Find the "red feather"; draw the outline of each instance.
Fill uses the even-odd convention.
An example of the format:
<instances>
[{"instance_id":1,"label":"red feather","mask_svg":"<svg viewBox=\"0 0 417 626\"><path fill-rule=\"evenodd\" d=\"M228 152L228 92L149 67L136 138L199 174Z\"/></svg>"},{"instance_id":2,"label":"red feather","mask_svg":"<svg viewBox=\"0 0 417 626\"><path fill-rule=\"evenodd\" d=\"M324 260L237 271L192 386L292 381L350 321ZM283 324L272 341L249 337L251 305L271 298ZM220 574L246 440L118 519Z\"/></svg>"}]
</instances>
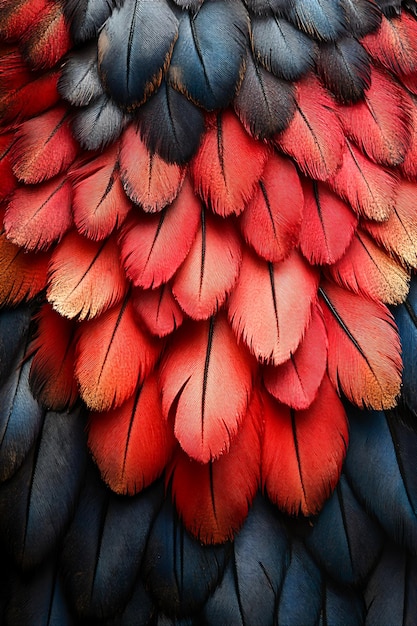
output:
<instances>
[{"instance_id":1,"label":"red feather","mask_svg":"<svg viewBox=\"0 0 417 626\"><path fill-rule=\"evenodd\" d=\"M41 250L49 247L61 239L72 224L71 205L72 193L69 183L63 175L36 186L26 186L18 187L12 196L7 209L4 221L5 232L10 240L28 250Z\"/></svg>"},{"instance_id":2,"label":"red feather","mask_svg":"<svg viewBox=\"0 0 417 626\"><path fill-rule=\"evenodd\" d=\"M269 392L278 400L297 410L308 408L315 399L326 370L327 360L327 336L320 307L315 306L312 310L311 320L301 344L295 352L286 362L278 366L267 366L264 370L264 379L265 385Z\"/></svg>"},{"instance_id":3,"label":"red feather","mask_svg":"<svg viewBox=\"0 0 417 626\"><path fill-rule=\"evenodd\" d=\"M79 383L81 397L90 409L97 411L105 411L122 405L134 392L138 383L144 380L153 368L160 354L161 344L140 329L135 320L131 303L125 299L122 303L89 322L82 322L78 332L75 373Z\"/></svg>"},{"instance_id":4,"label":"red feather","mask_svg":"<svg viewBox=\"0 0 417 626\"><path fill-rule=\"evenodd\" d=\"M63 13L63 7L61 2L46 2L46 10L37 15L35 20L31 23L29 28L23 33L21 38L24 55L32 66L37 69L44 68L50 68L56 64L67 52L71 46L71 40L69 32L69 28Z\"/></svg>"},{"instance_id":5,"label":"red feather","mask_svg":"<svg viewBox=\"0 0 417 626\"><path fill-rule=\"evenodd\" d=\"M235 532L239 530L248 513L248 509L257 491L260 475L260 435L262 427L262 410L257 393L254 395L238 434L231 444L229 452L218 459L204 465L188 458L182 450L178 450L174 458L166 481L172 480L172 491L176 506L188 530L204 543L217 543L232 539Z\"/></svg>"},{"instance_id":6,"label":"red feather","mask_svg":"<svg viewBox=\"0 0 417 626\"><path fill-rule=\"evenodd\" d=\"M417 98L410 96L410 111L411 121L409 131L409 145L403 163L400 164L400 168L403 174L408 178L413 179L417 179Z\"/></svg>"},{"instance_id":7,"label":"red feather","mask_svg":"<svg viewBox=\"0 0 417 626\"><path fill-rule=\"evenodd\" d=\"M194 194L188 179L185 179L181 191L171 206L156 215L148 215L138 211L125 225L121 239L122 257L126 273L135 285L145 288L154 288L168 281L174 274L189 252L197 232L201 213L201 204L199 200Z\"/></svg>"},{"instance_id":8,"label":"red feather","mask_svg":"<svg viewBox=\"0 0 417 626\"><path fill-rule=\"evenodd\" d=\"M28 184L41 182L67 170L77 156L78 146L72 135L66 108L62 107L56 107L39 116L22 123L17 132L17 140L14 144L12 151L13 171L18 179Z\"/></svg>"},{"instance_id":9,"label":"red feather","mask_svg":"<svg viewBox=\"0 0 417 626\"><path fill-rule=\"evenodd\" d=\"M13 144L14 138L14 133L6 133L0 136L0 178L1 182L0 189L0 200L6 199L14 190L16 186L16 181L12 169L12 165L10 157L10 150Z\"/></svg>"},{"instance_id":10,"label":"red feather","mask_svg":"<svg viewBox=\"0 0 417 626\"><path fill-rule=\"evenodd\" d=\"M314 403L306 410L297 412L279 403L265 394L264 403L265 426L262 450L262 473L263 485L272 501L289 514L313 515L318 513L338 482L348 443L348 426L343 406L326 374Z\"/></svg>"},{"instance_id":11,"label":"red feather","mask_svg":"<svg viewBox=\"0 0 417 626\"><path fill-rule=\"evenodd\" d=\"M49 0L25 0L5 1L3 0L0 6L0 30L1 36L7 39L18 39L28 30L32 27L45 15L50 4Z\"/></svg>"},{"instance_id":12,"label":"red feather","mask_svg":"<svg viewBox=\"0 0 417 626\"><path fill-rule=\"evenodd\" d=\"M38 400L46 407L55 411L60 411L72 408L78 398L78 387L74 375L74 367L75 353L73 340L75 331L74 324L53 311L51 305L44 305L38 316L38 330L36 338L32 344L32 349L36 352L31 365L30 376L30 384Z\"/></svg>"},{"instance_id":13,"label":"red feather","mask_svg":"<svg viewBox=\"0 0 417 626\"><path fill-rule=\"evenodd\" d=\"M308 265L296 251L280 264L272 264L260 259L247 250L244 254L238 282L229 300L228 315L234 330L239 340L243 340L258 360L278 364L286 361L297 348L301 341L311 316L311 306L316 297L318 282L318 273Z\"/></svg>"},{"instance_id":14,"label":"red feather","mask_svg":"<svg viewBox=\"0 0 417 626\"><path fill-rule=\"evenodd\" d=\"M300 246L303 254L311 264L333 264L344 254L351 241L358 223L358 218L348 205L331 191L325 183L303 180L304 206L300 237Z\"/></svg>"},{"instance_id":15,"label":"red feather","mask_svg":"<svg viewBox=\"0 0 417 626\"><path fill-rule=\"evenodd\" d=\"M100 470L103 479L114 492L121 494L135 494L153 482L163 471L173 452L175 440L170 427L162 415L160 395L155 375L150 375L131 398L120 407L103 413L90 415L88 443L92 454Z\"/></svg>"},{"instance_id":16,"label":"red feather","mask_svg":"<svg viewBox=\"0 0 417 626\"><path fill-rule=\"evenodd\" d=\"M179 191L184 178L185 170L174 164L169 164L156 154L150 154L145 144L141 139L139 132L135 130L134 126L130 125L124 132L122 136L120 157L121 169L121 175L126 192L132 201L140 205L146 213L159 211L175 199Z\"/></svg>"},{"instance_id":17,"label":"red feather","mask_svg":"<svg viewBox=\"0 0 417 626\"><path fill-rule=\"evenodd\" d=\"M113 230L122 224L131 208L131 204L127 198L122 185L119 174L118 151L117 144L109 148L102 154L94 158L88 157L74 163L74 166L70 173L74 189L73 210L75 224L80 233L92 239L99 240L109 236Z\"/></svg>"},{"instance_id":18,"label":"red feather","mask_svg":"<svg viewBox=\"0 0 417 626\"><path fill-rule=\"evenodd\" d=\"M336 108L335 104L316 78L310 74L297 84L297 107L294 116L287 129L275 138L277 144L285 153L293 157L303 172L316 179L326 180L335 173L341 163L344 143L344 137L340 123L336 115Z\"/></svg>"},{"instance_id":19,"label":"red feather","mask_svg":"<svg viewBox=\"0 0 417 626\"><path fill-rule=\"evenodd\" d=\"M43 253L25 253L23 249L18 247L7 240L4 234L0 236L0 300L3 305L16 305L23 301L33 298L41 291L45 288L47 280L47 272L49 256Z\"/></svg>"},{"instance_id":20,"label":"red feather","mask_svg":"<svg viewBox=\"0 0 417 626\"><path fill-rule=\"evenodd\" d=\"M166 284L156 289L150 290L144 290L137 288L133 288L132 303L135 313L141 322L147 329L151 333L162 337L170 334L183 323L184 314L173 296L170 286Z\"/></svg>"},{"instance_id":21,"label":"red feather","mask_svg":"<svg viewBox=\"0 0 417 626\"><path fill-rule=\"evenodd\" d=\"M235 284L238 276L241 263L241 244L234 223L214 216L207 211L202 211L200 227L191 249L185 261L178 271L173 281L172 292L182 308L192 319L206 319L215 313L222 305Z\"/></svg>"},{"instance_id":22,"label":"red feather","mask_svg":"<svg viewBox=\"0 0 417 626\"><path fill-rule=\"evenodd\" d=\"M171 411L175 421L175 434L181 446L190 457L202 462L207 462L228 450L246 411L252 390L252 362L246 350L238 345L226 318L221 314L207 321L184 324L176 334L175 338L164 358L160 375L164 414L167 418Z\"/></svg>"},{"instance_id":23,"label":"red feather","mask_svg":"<svg viewBox=\"0 0 417 626\"><path fill-rule=\"evenodd\" d=\"M388 218L395 204L396 180L395 174L373 163L356 148L347 141L342 165L334 177L328 182L334 191L350 204L353 210L370 220L383 221Z\"/></svg>"},{"instance_id":24,"label":"red feather","mask_svg":"<svg viewBox=\"0 0 417 626\"><path fill-rule=\"evenodd\" d=\"M240 224L243 235L248 243L254 248L258 255L272 262L278 262L286 258L298 242L303 210L303 194L298 174L290 160L274 153L268 160L254 195L241 215Z\"/></svg>"},{"instance_id":25,"label":"red feather","mask_svg":"<svg viewBox=\"0 0 417 626\"><path fill-rule=\"evenodd\" d=\"M327 282L321 290L324 317L329 341L328 356L328 370L331 381L337 389L341 389L350 401L357 405L377 409L387 409L395 406L401 383L401 371L402 367L400 342L392 315L384 305L361 297Z\"/></svg>"},{"instance_id":26,"label":"red feather","mask_svg":"<svg viewBox=\"0 0 417 626\"><path fill-rule=\"evenodd\" d=\"M409 275L400 265L385 252L375 244L369 236L359 230L354 237L349 249L340 261L330 268L329 272L336 283L353 291L371 298L377 301L381 301L387 304L399 304L404 301L407 296L409 288Z\"/></svg>"},{"instance_id":27,"label":"red feather","mask_svg":"<svg viewBox=\"0 0 417 626\"><path fill-rule=\"evenodd\" d=\"M266 146L250 137L234 113L229 110L215 116L211 115L207 117L207 130L203 138L198 152L191 166L196 191L201 195L207 205L222 217L241 213L247 203L252 197L262 173L269 152Z\"/></svg>"},{"instance_id":28,"label":"red feather","mask_svg":"<svg viewBox=\"0 0 417 626\"><path fill-rule=\"evenodd\" d=\"M54 252L51 259L49 274L49 285L47 295L49 301L60 314L70 318L87 319L95 317L120 301L126 292L126 280L119 261L119 249L114 239L110 238L103 242L94 242L86 239L74 231L67 235Z\"/></svg>"}]
</instances>

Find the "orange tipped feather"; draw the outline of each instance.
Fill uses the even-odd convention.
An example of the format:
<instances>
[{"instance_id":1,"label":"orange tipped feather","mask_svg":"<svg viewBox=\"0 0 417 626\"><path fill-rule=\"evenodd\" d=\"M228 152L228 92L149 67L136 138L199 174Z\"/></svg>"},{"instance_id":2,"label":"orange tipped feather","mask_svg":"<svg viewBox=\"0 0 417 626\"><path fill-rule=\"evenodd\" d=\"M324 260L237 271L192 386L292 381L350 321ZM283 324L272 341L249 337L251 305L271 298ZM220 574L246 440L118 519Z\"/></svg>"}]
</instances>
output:
<instances>
[{"instance_id":1,"label":"orange tipped feather","mask_svg":"<svg viewBox=\"0 0 417 626\"><path fill-rule=\"evenodd\" d=\"M32 253L25 253L22 248L16 246L6 239L5 235L0 235L0 303L3 305L16 305L23 301L35 297L46 285L49 256L43 253L34 254Z\"/></svg>"},{"instance_id":2,"label":"orange tipped feather","mask_svg":"<svg viewBox=\"0 0 417 626\"><path fill-rule=\"evenodd\" d=\"M252 390L252 362L246 350L238 345L226 318L221 314L207 321L184 324L177 334L164 358L160 375L164 414L167 418L171 411L175 422L175 434L181 446L190 457L202 462L206 462L228 451L231 442L246 411Z\"/></svg>"}]
</instances>

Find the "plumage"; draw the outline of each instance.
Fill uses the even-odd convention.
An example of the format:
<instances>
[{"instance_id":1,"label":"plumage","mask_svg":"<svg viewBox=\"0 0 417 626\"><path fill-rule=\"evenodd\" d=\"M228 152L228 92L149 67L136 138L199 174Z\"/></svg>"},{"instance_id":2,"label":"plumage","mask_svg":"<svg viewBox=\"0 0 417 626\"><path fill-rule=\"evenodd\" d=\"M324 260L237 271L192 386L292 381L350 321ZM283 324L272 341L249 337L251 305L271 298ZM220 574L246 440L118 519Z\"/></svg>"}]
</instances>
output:
<instances>
[{"instance_id":1,"label":"plumage","mask_svg":"<svg viewBox=\"0 0 417 626\"><path fill-rule=\"evenodd\" d=\"M0 622L8 626L32 624L160 625L404 626L415 622L416 510L416 298L417 12L414 0L275 0L0 0L0 473Z\"/></svg>"}]
</instances>

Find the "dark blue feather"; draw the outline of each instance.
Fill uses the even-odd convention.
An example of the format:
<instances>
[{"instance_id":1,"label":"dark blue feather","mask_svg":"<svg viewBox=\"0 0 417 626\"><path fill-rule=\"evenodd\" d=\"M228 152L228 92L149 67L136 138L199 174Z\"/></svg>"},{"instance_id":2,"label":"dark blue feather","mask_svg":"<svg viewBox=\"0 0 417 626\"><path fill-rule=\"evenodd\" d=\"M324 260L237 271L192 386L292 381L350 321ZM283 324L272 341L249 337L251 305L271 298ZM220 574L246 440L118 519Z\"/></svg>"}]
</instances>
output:
<instances>
[{"instance_id":1,"label":"dark blue feather","mask_svg":"<svg viewBox=\"0 0 417 626\"><path fill-rule=\"evenodd\" d=\"M46 413L37 440L20 468L12 478L0 487L0 535L6 542L6 546L20 566L27 569L41 563L61 537L69 525L84 474L86 451L86 440L84 430L84 422L78 410L71 413Z\"/></svg>"},{"instance_id":2,"label":"dark blue feather","mask_svg":"<svg viewBox=\"0 0 417 626\"><path fill-rule=\"evenodd\" d=\"M417 347L417 280L413 278L410 285L410 290L406 301L400 306L394 309L394 316L400 333L402 348L402 355L404 368L403 373L403 383L401 393L401 400L411 411L415 417L415 425L417 425L417 361L416 357Z\"/></svg>"},{"instance_id":3,"label":"dark blue feather","mask_svg":"<svg viewBox=\"0 0 417 626\"><path fill-rule=\"evenodd\" d=\"M341 4L341 0L296 0L288 3L288 9L286 13L289 19L300 29L310 36L323 41L335 41L346 32L346 17Z\"/></svg>"},{"instance_id":4,"label":"dark blue feather","mask_svg":"<svg viewBox=\"0 0 417 626\"><path fill-rule=\"evenodd\" d=\"M313 528L306 540L307 546L317 561L333 579L344 584L357 584L366 578L377 560L382 544L383 537L381 530L375 522L371 520L355 497L343 474L337 488L313 524Z\"/></svg>"},{"instance_id":5,"label":"dark blue feather","mask_svg":"<svg viewBox=\"0 0 417 626\"><path fill-rule=\"evenodd\" d=\"M32 311L28 305L22 305L14 310L5 310L0 312L0 386L7 379L10 374L11 364L15 362L19 349L26 344L26 340L29 330Z\"/></svg>"},{"instance_id":6,"label":"dark blue feather","mask_svg":"<svg viewBox=\"0 0 417 626\"><path fill-rule=\"evenodd\" d=\"M393 418L389 413L365 411L360 411L351 407L348 411L351 432L350 443L345 464L346 475L356 494L392 538L415 552L417 548L417 475L415 471L415 464L417 456L417 434Z\"/></svg>"},{"instance_id":7,"label":"dark blue feather","mask_svg":"<svg viewBox=\"0 0 417 626\"><path fill-rule=\"evenodd\" d=\"M147 546L143 567L143 574L157 605L164 613L181 617L200 610L220 580L223 575L227 554L230 549L230 545L206 546L201 544L189 535L180 521L171 502L167 499L157 517L153 526Z\"/></svg>"},{"instance_id":8,"label":"dark blue feather","mask_svg":"<svg viewBox=\"0 0 417 626\"><path fill-rule=\"evenodd\" d=\"M71 35L76 43L85 41L97 35L100 29L106 20L111 14L112 10L115 6L121 6L124 0L64 0L64 10L67 18L71 25Z\"/></svg>"},{"instance_id":9,"label":"dark blue feather","mask_svg":"<svg viewBox=\"0 0 417 626\"><path fill-rule=\"evenodd\" d=\"M365 90L370 86L371 76L370 60L368 55L364 48L354 39L350 38L344 38L339 40L336 44L332 43L326 44L319 46L319 51L317 59L317 66L318 72L325 86L333 93L337 100L343 103L353 103L363 98Z\"/></svg>"},{"instance_id":10,"label":"dark blue feather","mask_svg":"<svg viewBox=\"0 0 417 626\"><path fill-rule=\"evenodd\" d=\"M362 38L367 34L376 30L380 25L382 16L377 4L372 0L341 0L341 4L346 16L346 27L352 35L358 39Z\"/></svg>"},{"instance_id":11,"label":"dark blue feather","mask_svg":"<svg viewBox=\"0 0 417 626\"><path fill-rule=\"evenodd\" d=\"M289 559L289 549L286 532L276 511L266 500L258 496L241 531L234 542L234 547L223 580L205 606L204 615L206 622L210 624L224 624L262 626L274 625L280 592Z\"/></svg>"},{"instance_id":12,"label":"dark blue feather","mask_svg":"<svg viewBox=\"0 0 417 626\"><path fill-rule=\"evenodd\" d=\"M92 469L87 476L87 481L82 493L76 514L65 540L62 558L68 592L79 617L90 620L106 619L122 612L132 594L153 519L160 505L162 490L158 484L135 497L127 498L117 496L107 489ZM145 606L145 615L149 611Z\"/></svg>"},{"instance_id":13,"label":"dark blue feather","mask_svg":"<svg viewBox=\"0 0 417 626\"><path fill-rule=\"evenodd\" d=\"M102 95L87 106L77 111L74 117L72 128L75 137L82 147L88 150L97 150L102 149L107 145L117 139L121 133L127 120L126 117L116 104L105 95Z\"/></svg>"},{"instance_id":14,"label":"dark blue feather","mask_svg":"<svg viewBox=\"0 0 417 626\"><path fill-rule=\"evenodd\" d=\"M248 16L242 3L235 0L230 0L226 3L216 0L204 3L195 17L185 12L180 20L179 37L173 52L169 73L169 81L175 88L184 93L192 100L209 111L227 106L232 100L240 80L243 63L245 59L248 36Z\"/></svg>"},{"instance_id":15,"label":"dark blue feather","mask_svg":"<svg viewBox=\"0 0 417 626\"><path fill-rule=\"evenodd\" d=\"M351 588L347 587L342 588L337 586L328 580L323 584L322 593L322 605L319 626L363 626L365 619L365 604L362 595Z\"/></svg>"}]
</instances>

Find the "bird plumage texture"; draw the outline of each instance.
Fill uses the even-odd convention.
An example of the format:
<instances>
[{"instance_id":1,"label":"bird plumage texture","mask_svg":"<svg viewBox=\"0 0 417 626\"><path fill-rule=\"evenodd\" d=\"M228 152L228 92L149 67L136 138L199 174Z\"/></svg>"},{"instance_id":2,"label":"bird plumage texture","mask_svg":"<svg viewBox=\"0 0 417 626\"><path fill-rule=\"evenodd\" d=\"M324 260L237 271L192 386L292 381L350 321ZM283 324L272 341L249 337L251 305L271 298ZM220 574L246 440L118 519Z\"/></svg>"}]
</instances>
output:
<instances>
[{"instance_id":1,"label":"bird plumage texture","mask_svg":"<svg viewBox=\"0 0 417 626\"><path fill-rule=\"evenodd\" d=\"M416 355L417 181L417 10L414 0L68 0L0 0L0 370L0 620L7 625L102 624L358 625L401 626L415 623L417 611Z\"/></svg>"}]
</instances>

